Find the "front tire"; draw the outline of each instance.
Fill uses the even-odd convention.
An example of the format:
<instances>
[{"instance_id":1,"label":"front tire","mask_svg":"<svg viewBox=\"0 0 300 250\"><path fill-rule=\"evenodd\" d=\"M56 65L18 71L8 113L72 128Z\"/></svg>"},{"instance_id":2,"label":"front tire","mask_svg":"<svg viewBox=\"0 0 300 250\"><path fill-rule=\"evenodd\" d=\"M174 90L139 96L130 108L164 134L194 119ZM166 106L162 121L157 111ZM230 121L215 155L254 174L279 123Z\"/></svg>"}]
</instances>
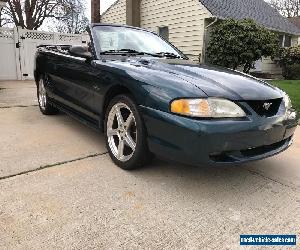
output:
<instances>
[{"instance_id":1,"label":"front tire","mask_svg":"<svg viewBox=\"0 0 300 250\"><path fill-rule=\"evenodd\" d=\"M128 170L135 169L143 166L151 160L151 154L148 149L146 131L143 121L137 109L136 105L130 96L124 95L119 95L112 99L112 100L108 106L105 118L105 124L104 126L106 143L109 154L116 165L123 169Z\"/></svg>"},{"instance_id":2,"label":"front tire","mask_svg":"<svg viewBox=\"0 0 300 250\"><path fill-rule=\"evenodd\" d=\"M57 108L53 107L49 102L49 99L47 95L47 91L45 87L45 79L42 77L41 77L37 85L37 95L39 107L41 112L45 115L53 115L58 113L59 112Z\"/></svg>"}]
</instances>

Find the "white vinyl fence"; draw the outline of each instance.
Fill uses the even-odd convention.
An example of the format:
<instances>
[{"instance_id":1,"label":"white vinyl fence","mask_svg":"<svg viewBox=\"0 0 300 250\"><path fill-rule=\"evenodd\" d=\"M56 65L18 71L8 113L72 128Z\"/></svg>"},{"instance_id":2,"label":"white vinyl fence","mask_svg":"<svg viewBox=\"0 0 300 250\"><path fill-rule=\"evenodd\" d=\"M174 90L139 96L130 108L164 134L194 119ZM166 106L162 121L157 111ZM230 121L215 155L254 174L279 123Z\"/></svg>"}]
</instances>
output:
<instances>
[{"instance_id":1,"label":"white vinyl fence","mask_svg":"<svg viewBox=\"0 0 300 250\"><path fill-rule=\"evenodd\" d=\"M73 45L87 44L89 37L87 35L64 34L47 32L28 30L17 28L12 29L6 28L0 28L0 80L30 80L34 78L33 74L34 64L34 58L37 46L45 44L57 44Z\"/></svg>"}]
</instances>

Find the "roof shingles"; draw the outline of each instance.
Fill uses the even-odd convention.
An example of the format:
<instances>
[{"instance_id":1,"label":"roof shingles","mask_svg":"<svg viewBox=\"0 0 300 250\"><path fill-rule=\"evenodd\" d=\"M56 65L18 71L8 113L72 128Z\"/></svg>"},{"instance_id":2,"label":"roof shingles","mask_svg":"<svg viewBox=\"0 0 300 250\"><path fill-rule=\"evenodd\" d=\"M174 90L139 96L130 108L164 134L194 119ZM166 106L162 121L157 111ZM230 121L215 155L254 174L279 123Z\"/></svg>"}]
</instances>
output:
<instances>
[{"instance_id":1,"label":"roof shingles","mask_svg":"<svg viewBox=\"0 0 300 250\"><path fill-rule=\"evenodd\" d=\"M293 24L286 18L280 15L276 10L263 0L213 0L200 0L205 7L211 12L211 14L222 19L231 18L239 20L246 18L250 18L254 20L258 23L272 30L287 33L300 35L300 29Z\"/></svg>"}]
</instances>

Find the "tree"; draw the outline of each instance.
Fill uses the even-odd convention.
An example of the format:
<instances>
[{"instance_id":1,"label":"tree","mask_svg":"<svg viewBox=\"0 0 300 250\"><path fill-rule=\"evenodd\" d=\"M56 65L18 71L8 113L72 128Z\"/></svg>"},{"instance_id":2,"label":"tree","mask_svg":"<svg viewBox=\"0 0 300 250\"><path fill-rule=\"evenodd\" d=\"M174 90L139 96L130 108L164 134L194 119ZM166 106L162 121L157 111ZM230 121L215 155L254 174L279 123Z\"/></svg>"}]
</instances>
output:
<instances>
[{"instance_id":1,"label":"tree","mask_svg":"<svg viewBox=\"0 0 300 250\"><path fill-rule=\"evenodd\" d=\"M0 12L0 27L6 26L13 23L13 21L9 18L9 14L8 9L9 8L5 7L1 9Z\"/></svg>"},{"instance_id":2,"label":"tree","mask_svg":"<svg viewBox=\"0 0 300 250\"><path fill-rule=\"evenodd\" d=\"M64 8L59 9L59 10L54 13L53 22L49 28L54 31L60 32L63 33L71 33L78 34L84 32L89 23L88 19L85 15L85 6L82 0L65 0Z\"/></svg>"},{"instance_id":3,"label":"tree","mask_svg":"<svg viewBox=\"0 0 300 250\"><path fill-rule=\"evenodd\" d=\"M269 2L278 12L284 16L289 17L295 17L300 16L300 0L270 0L266 1Z\"/></svg>"},{"instance_id":4,"label":"tree","mask_svg":"<svg viewBox=\"0 0 300 250\"><path fill-rule=\"evenodd\" d=\"M25 29L35 30L39 28L43 23L48 16L51 15L56 8L61 7L64 0L9 0L7 6L3 9L6 9L6 18L10 20L17 26L21 27Z\"/></svg>"},{"instance_id":5,"label":"tree","mask_svg":"<svg viewBox=\"0 0 300 250\"><path fill-rule=\"evenodd\" d=\"M275 56L279 46L278 36L265 28L257 24L252 19L245 19L240 21L231 19L220 21L212 28L211 35L207 50L207 59L209 63L234 69L234 70L242 66L245 73L249 73L250 69L254 67L254 62L264 57Z\"/></svg>"},{"instance_id":6,"label":"tree","mask_svg":"<svg viewBox=\"0 0 300 250\"><path fill-rule=\"evenodd\" d=\"M74 33L81 29L77 28L83 24L81 23L87 23L87 18L84 18L83 14L85 9L82 0L8 0L7 6L1 12L0 19L0 23L3 27L4 24L12 23L16 26L26 29L32 30L36 30L41 27L45 20L50 18L67 22L73 24L68 24L75 29L71 29Z\"/></svg>"}]
</instances>

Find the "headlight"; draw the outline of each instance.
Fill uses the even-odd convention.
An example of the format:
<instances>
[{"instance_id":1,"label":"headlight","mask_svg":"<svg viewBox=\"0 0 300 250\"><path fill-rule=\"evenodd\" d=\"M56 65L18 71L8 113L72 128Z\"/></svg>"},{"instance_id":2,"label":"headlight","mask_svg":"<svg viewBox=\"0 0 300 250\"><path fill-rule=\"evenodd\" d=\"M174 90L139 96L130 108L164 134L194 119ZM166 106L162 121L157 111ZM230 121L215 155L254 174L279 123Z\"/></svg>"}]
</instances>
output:
<instances>
[{"instance_id":1,"label":"headlight","mask_svg":"<svg viewBox=\"0 0 300 250\"><path fill-rule=\"evenodd\" d=\"M295 110L292 109L292 104L290 99L288 95L284 92L283 101L284 99L285 111L285 118L288 120L293 120L297 118L297 114Z\"/></svg>"},{"instance_id":2,"label":"headlight","mask_svg":"<svg viewBox=\"0 0 300 250\"><path fill-rule=\"evenodd\" d=\"M215 98L209 98L205 99L184 99L174 100L171 104L171 112L182 115L195 117L212 118L228 118L245 117L246 115L245 113L238 105L231 101L225 99Z\"/></svg>"},{"instance_id":3,"label":"headlight","mask_svg":"<svg viewBox=\"0 0 300 250\"><path fill-rule=\"evenodd\" d=\"M292 108L292 104L290 99L288 95L284 92L284 97L283 98L286 110L286 111Z\"/></svg>"}]
</instances>

